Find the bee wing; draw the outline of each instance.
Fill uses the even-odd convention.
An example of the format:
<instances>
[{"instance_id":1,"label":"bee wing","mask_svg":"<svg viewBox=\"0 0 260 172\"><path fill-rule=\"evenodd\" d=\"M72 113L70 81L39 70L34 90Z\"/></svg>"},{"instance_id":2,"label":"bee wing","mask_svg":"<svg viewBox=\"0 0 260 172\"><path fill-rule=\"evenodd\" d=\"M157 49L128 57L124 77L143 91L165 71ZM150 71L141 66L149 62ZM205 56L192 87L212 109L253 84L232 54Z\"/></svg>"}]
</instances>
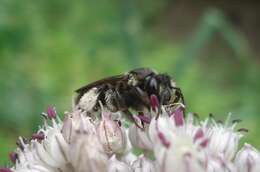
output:
<instances>
[{"instance_id":1,"label":"bee wing","mask_svg":"<svg viewBox=\"0 0 260 172\"><path fill-rule=\"evenodd\" d=\"M78 103L79 100L86 92L95 87L98 87L104 84L109 84L114 85L116 82L121 81L127 78L126 77L125 75L117 75L109 77L108 77L91 83L80 88L74 91L79 94L77 95L76 99L76 103Z\"/></svg>"},{"instance_id":2,"label":"bee wing","mask_svg":"<svg viewBox=\"0 0 260 172\"><path fill-rule=\"evenodd\" d=\"M103 84L113 84L119 81L121 81L125 78L124 76L126 75L115 75L117 76L113 76L102 79L91 83L80 88L74 91L77 93L80 93L85 92L94 87L97 87Z\"/></svg>"}]
</instances>

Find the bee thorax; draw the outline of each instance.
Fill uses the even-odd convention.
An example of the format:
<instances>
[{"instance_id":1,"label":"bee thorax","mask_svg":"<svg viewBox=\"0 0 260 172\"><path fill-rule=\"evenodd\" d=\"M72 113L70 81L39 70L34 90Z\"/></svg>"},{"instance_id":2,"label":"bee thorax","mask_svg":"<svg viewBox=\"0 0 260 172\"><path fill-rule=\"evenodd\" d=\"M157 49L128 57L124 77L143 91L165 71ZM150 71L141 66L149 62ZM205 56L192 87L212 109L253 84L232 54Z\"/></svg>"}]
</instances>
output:
<instances>
[{"instance_id":1,"label":"bee thorax","mask_svg":"<svg viewBox=\"0 0 260 172\"><path fill-rule=\"evenodd\" d=\"M138 84L138 80L133 76L135 75L129 74L128 84L134 86L136 86Z\"/></svg>"}]
</instances>

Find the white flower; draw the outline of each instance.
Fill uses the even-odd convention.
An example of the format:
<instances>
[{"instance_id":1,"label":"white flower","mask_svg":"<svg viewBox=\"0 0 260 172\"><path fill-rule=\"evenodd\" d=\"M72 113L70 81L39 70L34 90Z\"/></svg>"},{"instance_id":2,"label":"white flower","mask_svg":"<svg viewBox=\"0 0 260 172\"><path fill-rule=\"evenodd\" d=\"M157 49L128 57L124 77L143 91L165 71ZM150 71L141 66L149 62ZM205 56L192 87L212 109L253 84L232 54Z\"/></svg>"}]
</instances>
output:
<instances>
[{"instance_id":1,"label":"white flower","mask_svg":"<svg viewBox=\"0 0 260 172\"><path fill-rule=\"evenodd\" d=\"M74 111L73 113L69 114L65 121L64 125L54 113L49 116L50 111L47 112L44 125L35 135L34 133L30 142L23 140L25 139L20 138L18 143L19 147L16 151L14 158L17 156L15 167L10 170L18 172L28 171L26 172L71 172L106 171L108 162L108 158L100 142L96 133L96 127L89 117L84 117L84 115L78 111ZM50 121L53 125L47 125Z\"/></svg>"},{"instance_id":2,"label":"white flower","mask_svg":"<svg viewBox=\"0 0 260 172\"><path fill-rule=\"evenodd\" d=\"M204 152L199 152L191 137L184 133L180 135L178 132L175 136L174 134L171 138L166 136L167 142L169 142L169 146L165 145L156 144L154 152L155 153L155 157L159 165L160 169L164 172L176 171L180 172L184 172L189 171L188 169L193 170L191 171L198 172L203 171L203 164L205 163Z\"/></svg>"},{"instance_id":3,"label":"white flower","mask_svg":"<svg viewBox=\"0 0 260 172\"><path fill-rule=\"evenodd\" d=\"M57 124L56 121L52 121L54 126L45 126L45 128L40 129L38 133L33 135L32 141L29 144L25 143L24 139L20 138L19 141L20 148L18 148L16 152L17 152L18 160L16 161L16 165L15 170L20 171L22 170L33 171L37 170L42 171L51 171L55 172L59 169L65 170L65 165L67 162L67 157L68 145L60 132L61 125Z\"/></svg>"},{"instance_id":4,"label":"white flower","mask_svg":"<svg viewBox=\"0 0 260 172\"><path fill-rule=\"evenodd\" d=\"M37 141L33 141L32 143L35 147L37 154L42 161L49 166L57 169L64 166L67 162L68 158L68 150L69 146L60 132L60 129L54 128L50 128L52 129L48 129L46 133L45 131L45 134L48 139L44 139L41 143Z\"/></svg>"},{"instance_id":5,"label":"white flower","mask_svg":"<svg viewBox=\"0 0 260 172\"><path fill-rule=\"evenodd\" d=\"M191 129L186 128L186 124L183 115L181 111L175 112L169 116L163 109L163 114L157 119L153 118L151 122L149 131L150 137L154 145L154 151L155 157L159 167L160 171L166 172L175 171L181 172L192 171L198 172L205 171L203 165L205 160L204 156L205 156L204 152L199 150L202 146L196 142L200 139L202 140L206 140L203 134L195 135L199 132L194 131L195 134L191 134L188 131ZM188 123L190 128L191 123Z\"/></svg>"},{"instance_id":6,"label":"white flower","mask_svg":"<svg viewBox=\"0 0 260 172\"><path fill-rule=\"evenodd\" d=\"M238 168L238 172L253 172L254 169L258 167L255 166L260 162L260 154L258 150L257 150L249 144L246 143L243 147L237 154L234 163L235 161L235 164Z\"/></svg>"},{"instance_id":7,"label":"white flower","mask_svg":"<svg viewBox=\"0 0 260 172\"><path fill-rule=\"evenodd\" d=\"M49 106L46 114L43 112L44 120L44 125L34 134L30 140L20 137L18 143L18 147L10 156L11 160L15 165L11 168L0 168L0 172L110 172L218 172L260 172L260 152L247 143L240 151L237 150L242 133L235 131L236 123L230 125L228 119L226 124L218 123L211 118L196 123L192 114L185 116L183 107L185 106L177 104L175 110L165 111L164 106L160 106L157 97L153 95L151 99L152 109L147 115L139 115L137 121L139 126L132 124L129 129L119 121L124 121L121 114L114 120L115 115L102 109L101 120L99 113L91 112L90 116L83 110L75 109L71 112L67 114L63 122L59 119L54 108ZM142 155L137 157L134 153L137 149ZM141 125L145 128L140 129Z\"/></svg>"},{"instance_id":8,"label":"white flower","mask_svg":"<svg viewBox=\"0 0 260 172\"><path fill-rule=\"evenodd\" d=\"M229 161L233 159L237 151L239 143L240 138L243 137L241 133L235 131L236 122L233 125L229 126L228 121L229 123L229 118L228 118L225 125L224 125L220 123L216 123L214 120L210 121L209 120L205 121L207 127L206 130L206 134L209 139L208 152L209 154L218 155L222 155ZM210 124L208 123L211 122Z\"/></svg>"}]
</instances>

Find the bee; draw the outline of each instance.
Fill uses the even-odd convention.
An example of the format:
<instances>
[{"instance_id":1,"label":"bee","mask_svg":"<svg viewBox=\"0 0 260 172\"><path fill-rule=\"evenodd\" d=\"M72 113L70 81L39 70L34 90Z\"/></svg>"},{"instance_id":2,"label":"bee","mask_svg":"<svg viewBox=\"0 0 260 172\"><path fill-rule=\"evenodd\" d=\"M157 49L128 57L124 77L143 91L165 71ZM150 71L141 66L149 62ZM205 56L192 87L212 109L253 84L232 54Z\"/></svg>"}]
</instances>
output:
<instances>
[{"instance_id":1,"label":"bee","mask_svg":"<svg viewBox=\"0 0 260 172\"><path fill-rule=\"evenodd\" d=\"M119 111L125 113L128 117L132 118L131 109L138 112L143 112L151 109L150 96L154 95L158 98L160 105L171 108L174 104L180 103L184 104L184 97L180 88L176 87L174 80L167 74L160 74L153 70L149 68L137 68L139 69L134 69L124 74L108 77L94 82L80 88L75 91L77 93L74 106L78 109L80 109L90 114L91 112L100 110L101 106L99 102L101 102L102 106L112 112L117 112Z\"/></svg>"}]
</instances>

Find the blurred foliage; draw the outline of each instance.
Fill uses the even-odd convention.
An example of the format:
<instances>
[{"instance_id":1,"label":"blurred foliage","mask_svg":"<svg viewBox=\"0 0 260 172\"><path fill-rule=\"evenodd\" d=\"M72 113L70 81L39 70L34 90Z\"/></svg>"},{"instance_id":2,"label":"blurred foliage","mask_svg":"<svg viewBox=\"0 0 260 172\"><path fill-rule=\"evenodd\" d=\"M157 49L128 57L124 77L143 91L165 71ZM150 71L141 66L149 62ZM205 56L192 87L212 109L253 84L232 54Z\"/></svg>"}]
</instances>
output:
<instances>
[{"instance_id":1,"label":"blurred foliage","mask_svg":"<svg viewBox=\"0 0 260 172\"><path fill-rule=\"evenodd\" d=\"M130 69L142 66L154 68L158 71L170 73L177 81L178 85L182 88L185 95L189 111L196 112L204 117L211 113L215 114L216 118L224 119L228 112L232 112L235 118L239 118L244 121L240 126L251 130L243 140L252 143L259 148L260 142L257 132L260 128L258 124L260 109L258 105L260 86L259 76L260 68L244 34L228 20L221 10L214 8L207 9L194 27L194 32L189 35L189 39L178 41L172 40L163 33L157 23L160 17L169 4L168 0L158 1L138 0L87 1L35 0L0 0L0 92L1 96L0 111L0 164L8 164L8 152L15 148L15 141L19 135L30 137L31 133L36 130L40 122L40 112L45 110L48 105L55 105L61 115L66 110L70 110L71 101L73 96L73 90L89 82L108 76L124 72Z\"/></svg>"}]
</instances>

